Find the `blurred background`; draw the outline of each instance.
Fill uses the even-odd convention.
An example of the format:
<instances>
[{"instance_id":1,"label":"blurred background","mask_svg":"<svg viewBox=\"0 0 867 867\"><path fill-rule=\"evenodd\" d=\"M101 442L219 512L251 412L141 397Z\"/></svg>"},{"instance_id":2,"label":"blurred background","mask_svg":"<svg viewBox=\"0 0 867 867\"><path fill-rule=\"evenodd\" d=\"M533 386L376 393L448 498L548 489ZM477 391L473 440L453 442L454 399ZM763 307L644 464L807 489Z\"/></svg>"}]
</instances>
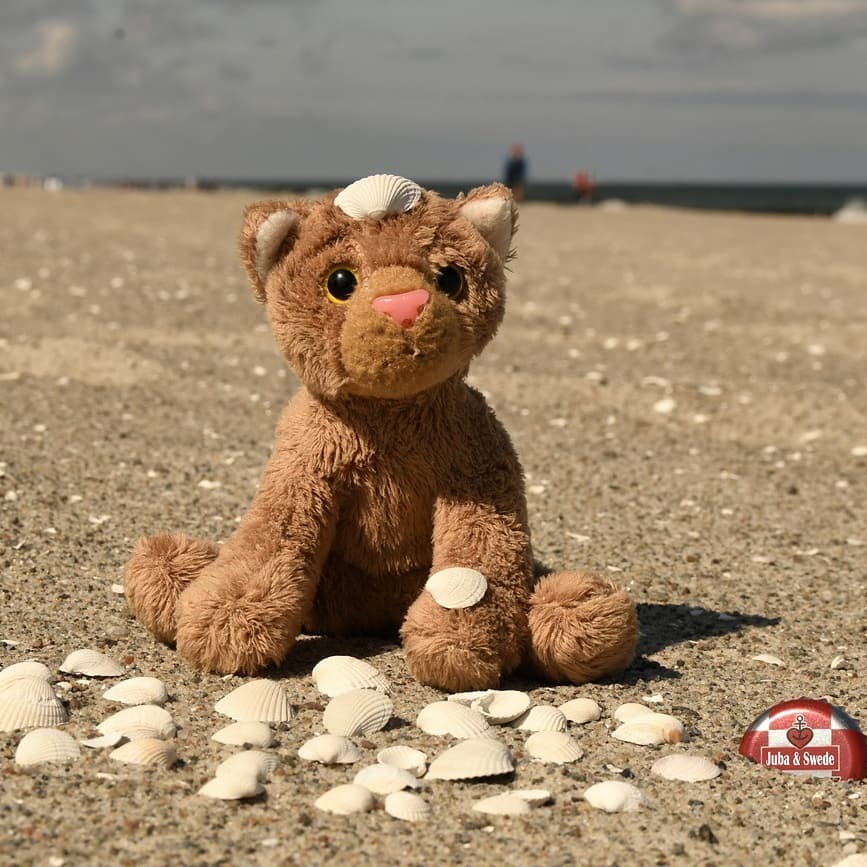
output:
<instances>
[{"instance_id":1,"label":"blurred background","mask_svg":"<svg viewBox=\"0 0 867 867\"><path fill-rule=\"evenodd\" d=\"M447 192L504 177L504 163L516 144L524 153L526 197L559 201L605 198L746 209L830 212L867 191L867 0L438 0L434 3L391 0L183 0L4 0L0 5L0 169L6 184L45 183L54 186L101 182L191 186L330 187L375 171L403 174Z\"/></svg>"}]
</instances>

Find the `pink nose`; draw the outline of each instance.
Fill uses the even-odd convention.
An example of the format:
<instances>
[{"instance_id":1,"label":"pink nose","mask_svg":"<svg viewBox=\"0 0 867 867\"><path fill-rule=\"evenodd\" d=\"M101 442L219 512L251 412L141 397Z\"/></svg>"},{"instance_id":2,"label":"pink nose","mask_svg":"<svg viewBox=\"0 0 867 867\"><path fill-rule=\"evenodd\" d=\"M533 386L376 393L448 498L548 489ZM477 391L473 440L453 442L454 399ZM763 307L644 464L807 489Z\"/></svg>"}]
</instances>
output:
<instances>
[{"instance_id":1,"label":"pink nose","mask_svg":"<svg viewBox=\"0 0 867 867\"><path fill-rule=\"evenodd\" d=\"M407 292L391 295L379 296L373 300L372 305L375 310L391 317L396 323L404 328L411 328L415 322L417 317L429 300L430 296L426 290L418 289Z\"/></svg>"}]
</instances>

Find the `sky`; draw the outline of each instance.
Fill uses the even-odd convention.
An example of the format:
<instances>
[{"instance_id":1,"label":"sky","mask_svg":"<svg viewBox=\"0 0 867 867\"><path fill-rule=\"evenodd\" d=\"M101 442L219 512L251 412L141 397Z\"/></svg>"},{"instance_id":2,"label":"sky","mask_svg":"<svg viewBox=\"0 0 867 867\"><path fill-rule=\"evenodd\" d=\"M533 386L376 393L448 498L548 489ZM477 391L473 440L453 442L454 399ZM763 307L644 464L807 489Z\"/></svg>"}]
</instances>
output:
<instances>
[{"instance_id":1,"label":"sky","mask_svg":"<svg viewBox=\"0 0 867 867\"><path fill-rule=\"evenodd\" d=\"M82 177L197 177L341 180L384 171L422 180L497 179L511 143L523 144L534 180L568 180L580 168L603 180L856 181L867 180L867 0L320 0L0 0L0 171Z\"/></svg>"}]
</instances>

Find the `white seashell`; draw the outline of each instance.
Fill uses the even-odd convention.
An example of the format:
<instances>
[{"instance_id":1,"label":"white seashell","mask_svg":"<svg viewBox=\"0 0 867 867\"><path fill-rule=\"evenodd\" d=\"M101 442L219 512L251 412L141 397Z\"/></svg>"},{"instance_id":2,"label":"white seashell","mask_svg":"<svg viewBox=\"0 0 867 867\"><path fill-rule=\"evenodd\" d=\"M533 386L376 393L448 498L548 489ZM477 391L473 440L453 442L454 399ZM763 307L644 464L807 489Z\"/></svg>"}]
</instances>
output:
<instances>
[{"instance_id":1,"label":"white seashell","mask_svg":"<svg viewBox=\"0 0 867 867\"><path fill-rule=\"evenodd\" d=\"M390 214L406 212L412 209L418 202L422 194L422 188L412 181L402 177L386 174L378 174L360 179L343 189L334 199L334 205L354 219L359 220L367 217L378 219Z\"/></svg>"},{"instance_id":2,"label":"white seashell","mask_svg":"<svg viewBox=\"0 0 867 867\"><path fill-rule=\"evenodd\" d=\"M446 701L437 701L428 705L421 710L416 720L416 725L423 731L429 734L441 736L448 735L459 739L483 737L491 733L490 726L480 712L459 703Z\"/></svg>"},{"instance_id":3,"label":"white seashell","mask_svg":"<svg viewBox=\"0 0 867 867\"><path fill-rule=\"evenodd\" d=\"M415 793L403 791L389 793L384 800L384 808L387 813L395 818L412 822L423 821L431 815L431 807L421 796Z\"/></svg>"},{"instance_id":4,"label":"white seashell","mask_svg":"<svg viewBox=\"0 0 867 867\"><path fill-rule=\"evenodd\" d=\"M10 680L23 676L40 678L47 681L52 677L51 672L49 668L42 663L33 659L15 663L3 669L0 673L0 685Z\"/></svg>"},{"instance_id":5,"label":"white seashell","mask_svg":"<svg viewBox=\"0 0 867 867\"><path fill-rule=\"evenodd\" d=\"M614 720L623 723L632 722L643 716L654 712L651 708L636 702L627 702L617 707L613 714Z\"/></svg>"},{"instance_id":6,"label":"white seashell","mask_svg":"<svg viewBox=\"0 0 867 867\"><path fill-rule=\"evenodd\" d=\"M459 609L471 607L481 601L487 590L487 581L483 575L475 570L462 567L452 567L438 571L430 576L424 587L430 593L436 603L445 609Z\"/></svg>"},{"instance_id":7,"label":"white seashell","mask_svg":"<svg viewBox=\"0 0 867 867\"><path fill-rule=\"evenodd\" d=\"M531 698L525 693L514 690L491 690L471 702L470 708L479 711L489 723L496 724L510 723L528 711L531 705Z\"/></svg>"},{"instance_id":8,"label":"white seashell","mask_svg":"<svg viewBox=\"0 0 867 867\"><path fill-rule=\"evenodd\" d=\"M391 689L388 679L367 662L350 656L331 656L320 661L312 670L312 677L317 688L322 693L331 697L356 689L372 689L387 693Z\"/></svg>"},{"instance_id":9,"label":"white seashell","mask_svg":"<svg viewBox=\"0 0 867 867\"><path fill-rule=\"evenodd\" d=\"M277 754L256 750L244 750L230 756L219 764L215 772L215 777L222 777L226 776L242 778L251 776L263 782L271 775L279 762Z\"/></svg>"},{"instance_id":10,"label":"white seashell","mask_svg":"<svg viewBox=\"0 0 867 867\"><path fill-rule=\"evenodd\" d=\"M52 693L51 697L35 701L10 695L0 694L0 732L9 732L21 729L57 726L67 721L67 714L64 706L60 700ZM11 684L17 683L17 679L9 682Z\"/></svg>"},{"instance_id":11,"label":"white seashell","mask_svg":"<svg viewBox=\"0 0 867 867\"><path fill-rule=\"evenodd\" d=\"M337 786L326 792L315 801L314 806L323 811L339 815L346 815L357 812L365 812L371 810L374 805L374 797L370 790L360 785L352 783Z\"/></svg>"},{"instance_id":12,"label":"white seashell","mask_svg":"<svg viewBox=\"0 0 867 867\"><path fill-rule=\"evenodd\" d=\"M243 746L254 748L267 748L273 745L275 741L272 731L266 723L252 721L254 722L235 722L224 727L212 735L211 740L228 745Z\"/></svg>"},{"instance_id":13,"label":"white seashell","mask_svg":"<svg viewBox=\"0 0 867 867\"><path fill-rule=\"evenodd\" d=\"M237 721L282 722L290 720L295 716L285 690L282 685L274 681L265 679L256 679L243 684L226 695L216 703L215 710Z\"/></svg>"},{"instance_id":14,"label":"white seashell","mask_svg":"<svg viewBox=\"0 0 867 867\"><path fill-rule=\"evenodd\" d=\"M151 677L135 677L128 680L117 683L103 694L104 699L127 705L142 705L146 704L163 705L168 699L168 694L164 685L159 679Z\"/></svg>"},{"instance_id":15,"label":"white seashell","mask_svg":"<svg viewBox=\"0 0 867 867\"><path fill-rule=\"evenodd\" d=\"M661 758L655 761L651 768L651 772L666 779L693 782L705 781L718 777L721 773L720 767L710 760L701 756L675 753Z\"/></svg>"},{"instance_id":16,"label":"white seashell","mask_svg":"<svg viewBox=\"0 0 867 867\"><path fill-rule=\"evenodd\" d=\"M80 755L80 747L73 737L65 732L50 728L40 728L26 734L19 743L15 753L15 763L22 766L31 766L46 762L65 762L77 760Z\"/></svg>"},{"instance_id":17,"label":"white seashell","mask_svg":"<svg viewBox=\"0 0 867 867\"><path fill-rule=\"evenodd\" d=\"M525 745L527 753L533 758L545 762L563 764L578 760L583 756L583 752L576 741L565 732L553 731L538 731L528 737Z\"/></svg>"},{"instance_id":18,"label":"white seashell","mask_svg":"<svg viewBox=\"0 0 867 867\"><path fill-rule=\"evenodd\" d=\"M390 720L394 707L388 696L374 690L360 689L340 694L328 703L323 714L323 724L329 733L348 737L371 734L384 728Z\"/></svg>"},{"instance_id":19,"label":"white seashell","mask_svg":"<svg viewBox=\"0 0 867 867\"><path fill-rule=\"evenodd\" d=\"M548 705L538 705L533 707L512 722L512 726L521 730L534 732L545 731L565 732L567 728L567 720L565 716L558 708Z\"/></svg>"},{"instance_id":20,"label":"white seashell","mask_svg":"<svg viewBox=\"0 0 867 867\"><path fill-rule=\"evenodd\" d=\"M611 733L613 738L626 742L638 745L647 746L657 745L667 742L663 729L659 726L644 722L640 720L623 724Z\"/></svg>"},{"instance_id":21,"label":"white seashell","mask_svg":"<svg viewBox=\"0 0 867 867\"><path fill-rule=\"evenodd\" d=\"M507 792L480 800L473 804L472 809L479 812L496 815L517 815L529 813L532 809L530 803L526 800L516 796L512 793Z\"/></svg>"},{"instance_id":22,"label":"white seashell","mask_svg":"<svg viewBox=\"0 0 867 867\"><path fill-rule=\"evenodd\" d=\"M346 737L332 734L323 734L307 740L298 750L299 757L307 761L318 762L324 764L350 764L359 760L362 755L361 750L350 740Z\"/></svg>"},{"instance_id":23,"label":"white seashell","mask_svg":"<svg viewBox=\"0 0 867 867\"><path fill-rule=\"evenodd\" d=\"M526 801L532 806L536 806L544 804L550 801L552 797L550 791L543 789L519 789L517 790L511 790L511 794Z\"/></svg>"},{"instance_id":24,"label":"white seashell","mask_svg":"<svg viewBox=\"0 0 867 867\"><path fill-rule=\"evenodd\" d=\"M93 677L117 677L124 674L124 669L119 663L102 653L93 649L82 649L70 653L60 666L59 671Z\"/></svg>"},{"instance_id":25,"label":"white seashell","mask_svg":"<svg viewBox=\"0 0 867 867\"><path fill-rule=\"evenodd\" d=\"M120 732L110 732L110 733L79 741L82 745L92 749L103 749L117 746L126 737Z\"/></svg>"},{"instance_id":26,"label":"white seashell","mask_svg":"<svg viewBox=\"0 0 867 867\"><path fill-rule=\"evenodd\" d=\"M786 663L779 657L769 654L762 653L751 657L752 660L762 662L769 665L780 667L785 667Z\"/></svg>"},{"instance_id":27,"label":"white seashell","mask_svg":"<svg viewBox=\"0 0 867 867\"><path fill-rule=\"evenodd\" d=\"M441 754L432 762L425 778L449 780L473 779L510 773L514 770L514 762L511 753L506 745L492 738L483 737L464 740Z\"/></svg>"},{"instance_id":28,"label":"white seashell","mask_svg":"<svg viewBox=\"0 0 867 867\"><path fill-rule=\"evenodd\" d=\"M225 800L237 800L255 797L262 794L265 790L263 783L254 775L240 775L238 776L218 776L208 782L198 790L198 794L207 797Z\"/></svg>"},{"instance_id":29,"label":"white seashell","mask_svg":"<svg viewBox=\"0 0 867 867\"><path fill-rule=\"evenodd\" d=\"M559 710L563 713L567 720L576 724L584 724L588 722L599 720L601 717L601 709L598 703L591 699L587 698L575 698L559 706Z\"/></svg>"},{"instance_id":30,"label":"white seashell","mask_svg":"<svg viewBox=\"0 0 867 867\"><path fill-rule=\"evenodd\" d=\"M176 726L169 712L162 708L155 705L142 705L123 709L97 725L97 730L104 735L113 732L120 732L131 741L144 738L156 738L165 739L174 737L177 730Z\"/></svg>"},{"instance_id":31,"label":"white seashell","mask_svg":"<svg viewBox=\"0 0 867 867\"><path fill-rule=\"evenodd\" d=\"M416 789L421 785L417 777L408 771L386 764L379 763L360 769L353 779L354 784L362 785L378 795L384 795L410 788Z\"/></svg>"},{"instance_id":32,"label":"white seashell","mask_svg":"<svg viewBox=\"0 0 867 867\"><path fill-rule=\"evenodd\" d=\"M672 744L687 740L685 729L683 723L678 719L672 715L654 712L652 712L639 718L636 722L657 726L662 730L665 741Z\"/></svg>"},{"instance_id":33,"label":"white seashell","mask_svg":"<svg viewBox=\"0 0 867 867\"><path fill-rule=\"evenodd\" d=\"M451 694L447 698L448 701L455 702L466 706L470 706L475 702L492 694L495 690L482 690L480 691L471 691Z\"/></svg>"},{"instance_id":34,"label":"white seashell","mask_svg":"<svg viewBox=\"0 0 867 867\"><path fill-rule=\"evenodd\" d=\"M635 811L648 802L639 789L629 783L611 780L595 784L585 791L583 797L592 806L610 813Z\"/></svg>"},{"instance_id":35,"label":"white seashell","mask_svg":"<svg viewBox=\"0 0 867 867\"><path fill-rule=\"evenodd\" d=\"M176 760L177 756L173 745L164 740L153 738L143 738L128 742L109 753L109 758L124 763L165 768L169 768Z\"/></svg>"},{"instance_id":36,"label":"white seashell","mask_svg":"<svg viewBox=\"0 0 867 867\"><path fill-rule=\"evenodd\" d=\"M51 701L57 698L52 685L42 677L22 674L8 679L0 683L0 700L7 700L17 699L30 702L36 702Z\"/></svg>"},{"instance_id":37,"label":"white seashell","mask_svg":"<svg viewBox=\"0 0 867 867\"><path fill-rule=\"evenodd\" d=\"M381 750L377 755L378 762L405 770L417 777L423 776L427 767L427 757L425 753L412 747L401 745L397 745Z\"/></svg>"}]
</instances>

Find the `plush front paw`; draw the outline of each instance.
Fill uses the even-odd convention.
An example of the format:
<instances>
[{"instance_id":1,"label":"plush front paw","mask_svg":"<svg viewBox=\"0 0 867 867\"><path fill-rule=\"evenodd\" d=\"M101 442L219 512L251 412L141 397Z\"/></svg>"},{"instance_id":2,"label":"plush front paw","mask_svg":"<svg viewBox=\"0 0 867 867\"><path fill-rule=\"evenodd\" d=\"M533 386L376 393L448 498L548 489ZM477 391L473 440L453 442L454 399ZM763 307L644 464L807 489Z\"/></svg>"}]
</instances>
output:
<instances>
[{"instance_id":1,"label":"plush front paw","mask_svg":"<svg viewBox=\"0 0 867 867\"><path fill-rule=\"evenodd\" d=\"M221 673L257 674L272 664L279 664L289 652L299 631L285 610L259 593L245 591L238 595L231 592L231 587L198 588L194 585L180 597L177 613L177 648L179 653L198 668Z\"/></svg>"},{"instance_id":2,"label":"plush front paw","mask_svg":"<svg viewBox=\"0 0 867 867\"><path fill-rule=\"evenodd\" d=\"M439 606L426 590L410 607L401 630L406 661L410 672L421 682L451 692L492 688L499 684L501 676L514 670L521 658L526 630L526 623L521 612L505 612L488 602L464 609L446 609Z\"/></svg>"}]
</instances>

